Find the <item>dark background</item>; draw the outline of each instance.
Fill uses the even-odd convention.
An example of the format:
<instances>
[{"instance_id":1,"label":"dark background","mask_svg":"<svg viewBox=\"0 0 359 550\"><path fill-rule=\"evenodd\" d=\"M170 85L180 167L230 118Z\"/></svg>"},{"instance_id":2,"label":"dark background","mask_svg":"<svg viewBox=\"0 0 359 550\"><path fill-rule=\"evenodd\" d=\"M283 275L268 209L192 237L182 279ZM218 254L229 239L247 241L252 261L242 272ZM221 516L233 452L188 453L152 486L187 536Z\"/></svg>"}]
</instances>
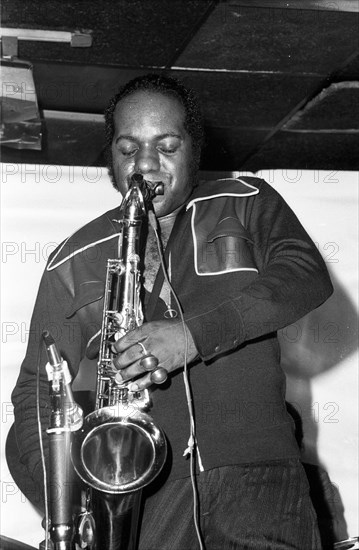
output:
<instances>
[{"instance_id":1,"label":"dark background","mask_svg":"<svg viewBox=\"0 0 359 550\"><path fill-rule=\"evenodd\" d=\"M198 92L203 102L207 139L202 165L203 170L256 170L268 168L359 170L359 0L285 0L225 0L105 0L99 1L65 0L2 0L2 27L73 31L78 30L89 34L93 38L91 47L73 47L69 44L19 41L18 56L32 63L43 132L41 151L2 148L2 161L80 165L104 165L102 112L109 99L121 84L140 74L163 71L180 78Z\"/></svg>"}]
</instances>

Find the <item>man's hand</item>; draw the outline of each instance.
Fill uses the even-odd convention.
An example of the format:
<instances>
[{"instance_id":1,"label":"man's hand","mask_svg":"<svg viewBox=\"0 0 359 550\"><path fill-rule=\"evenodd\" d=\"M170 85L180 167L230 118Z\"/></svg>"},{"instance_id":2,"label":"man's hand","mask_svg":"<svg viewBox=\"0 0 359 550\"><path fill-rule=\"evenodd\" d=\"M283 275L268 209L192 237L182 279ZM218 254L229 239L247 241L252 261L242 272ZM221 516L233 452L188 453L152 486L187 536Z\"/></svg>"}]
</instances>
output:
<instances>
[{"instance_id":1,"label":"man's hand","mask_svg":"<svg viewBox=\"0 0 359 550\"><path fill-rule=\"evenodd\" d=\"M144 348L137 342L141 342L148 354L155 356L159 362L158 366L167 370L167 372L172 372L182 367L184 363L184 354L186 342L182 323L169 320L163 320L159 321L153 321L145 324L128 333L114 344L113 347L118 354L114 360L114 365L120 372L124 382L134 378L139 390L142 390L149 387L152 383L150 379L151 372L148 373L141 365L141 360L145 355ZM198 354L198 353L189 330L186 325L186 330L188 345L187 360L189 364ZM132 390L138 389L131 386ZM136 378L140 375L144 375L138 378Z\"/></svg>"}]
</instances>

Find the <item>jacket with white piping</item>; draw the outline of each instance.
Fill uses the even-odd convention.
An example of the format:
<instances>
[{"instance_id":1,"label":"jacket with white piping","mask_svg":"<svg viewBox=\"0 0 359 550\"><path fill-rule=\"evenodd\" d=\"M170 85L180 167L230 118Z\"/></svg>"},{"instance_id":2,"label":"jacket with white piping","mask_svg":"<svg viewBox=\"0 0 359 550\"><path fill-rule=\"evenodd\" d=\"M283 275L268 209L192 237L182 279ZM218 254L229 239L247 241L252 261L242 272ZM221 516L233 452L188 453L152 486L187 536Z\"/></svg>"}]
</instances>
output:
<instances>
[{"instance_id":1,"label":"jacket with white piping","mask_svg":"<svg viewBox=\"0 0 359 550\"><path fill-rule=\"evenodd\" d=\"M185 211L179 218L166 250L166 255L171 254L172 283L181 301L186 321L201 356L190 371L196 417L197 437L205 469L221 465L254 462L298 456L292 423L286 412L284 400L285 379L279 364L279 348L275 332L298 319L322 303L332 291L326 268L314 244L282 198L265 182L254 177L205 183L195 188ZM36 419L35 380L37 349L42 330L50 330L74 374L101 325L103 292L107 257L116 257L118 226L117 222L118 208L91 222L73 235L51 257L42 280L34 312L28 349L13 396L18 444L23 461L34 478L40 481L40 471ZM188 463L181 456L187 445L189 427L182 377L175 373L165 387L156 387L152 392L153 405L151 414L166 432L172 452L172 477L189 476ZM48 386L44 368L47 359L42 352L41 365L41 407L45 429L48 422ZM148 320L162 318L165 307L154 294L155 306Z\"/></svg>"}]
</instances>

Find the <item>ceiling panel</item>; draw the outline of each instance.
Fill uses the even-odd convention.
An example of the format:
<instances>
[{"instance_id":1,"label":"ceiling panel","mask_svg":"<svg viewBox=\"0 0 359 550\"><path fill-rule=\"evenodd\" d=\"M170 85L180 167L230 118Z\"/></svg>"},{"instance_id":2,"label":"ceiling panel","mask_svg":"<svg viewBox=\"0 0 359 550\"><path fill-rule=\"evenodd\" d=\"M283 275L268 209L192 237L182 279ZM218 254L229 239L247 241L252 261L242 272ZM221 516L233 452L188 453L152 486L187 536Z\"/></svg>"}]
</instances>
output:
<instances>
[{"instance_id":1,"label":"ceiling panel","mask_svg":"<svg viewBox=\"0 0 359 550\"><path fill-rule=\"evenodd\" d=\"M35 43L27 41L20 44L19 55L34 60L52 60L92 64L130 66L134 67L149 66L169 66L216 3L211 0L102 0L101 2L77 0L48 0L41 2L37 0L2 0L2 26L7 27L34 28L52 30L87 30L93 35L93 44L91 48L72 48L68 45Z\"/></svg>"},{"instance_id":2,"label":"ceiling panel","mask_svg":"<svg viewBox=\"0 0 359 550\"><path fill-rule=\"evenodd\" d=\"M260 147L259 151L251 154L247 161L241 163L241 170L256 171L260 169L271 168L334 170L359 170L358 156L359 146L359 133L351 135L344 133L320 133L312 132L300 133L280 131Z\"/></svg>"},{"instance_id":3,"label":"ceiling panel","mask_svg":"<svg viewBox=\"0 0 359 550\"><path fill-rule=\"evenodd\" d=\"M18 54L32 63L44 134L42 151L18 150L2 147L3 160L18 162L45 162L67 164L103 164L103 120L92 115L102 114L110 98L122 84L134 77L155 70L178 77L197 91L202 101L207 137L202 168L214 170L237 170L246 168L297 167L359 170L358 140L359 120L358 106L359 64L359 0L344 0L336 3L323 0L141 0L124 0L96 2L88 0L50 0L44 1L3 0L3 26L90 31L93 37L92 48L74 48L67 44L20 42Z\"/></svg>"},{"instance_id":4,"label":"ceiling panel","mask_svg":"<svg viewBox=\"0 0 359 550\"><path fill-rule=\"evenodd\" d=\"M315 10L332 11L359 12L359 4L358 0L341 0L336 2L325 0L246 0L231 0L227 3L233 6L238 6L276 8L296 10Z\"/></svg>"},{"instance_id":5,"label":"ceiling panel","mask_svg":"<svg viewBox=\"0 0 359 550\"><path fill-rule=\"evenodd\" d=\"M176 61L176 65L182 67L215 69L253 72L257 71L289 73L328 75L336 68L342 65L359 45L358 20L359 14L322 11L277 9L254 7L243 7L229 1L218 5L201 27L193 39Z\"/></svg>"},{"instance_id":6,"label":"ceiling panel","mask_svg":"<svg viewBox=\"0 0 359 550\"><path fill-rule=\"evenodd\" d=\"M277 123L300 101L314 93L322 81L320 77L313 75L269 74L230 73L209 73L201 71L185 71L167 70L166 73L180 79L187 85L195 89L203 103L204 117L208 125L239 126L252 126L267 127ZM44 109L99 113L103 112L112 96L120 86L132 78L148 72L144 69L125 69L113 67L84 66L80 65L37 62L34 65L34 77L39 104Z\"/></svg>"},{"instance_id":7,"label":"ceiling panel","mask_svg":"<svg viewBox=\"0 0 359 550\"><path fill-rule=\"evenodd\" d=\"M292 111L302 99L307 97L314 93L321 81L317 76L309 75L303 75L300 79L297 75L285 74L268 75L264 74L241 74L229 72L221 74L197 71L189 72L173 71L174 76L182 79L184 83L195 89L203 102L203 110L205 121L208 126L237 127L253 127L261 129L270 128L276 125L285 117L287 113Z\"/></svg>"},{"instance_id":8,"label":"ceiling panel","mask_svg":"<svg viewBox=\"0 0 359 550\"><path fill-rule=\"evenodd\" d=\"M287 130L297 131L330 132L337 129L340 132L359 132L359 82L342 82L332 84L327 88L322 91L302 109L282 127Z\"/></svg>"},{"instance_id":9,"label":"ceiling panel","mask_svg":"<svg viewBox=\"0 0 359 550\"><path fill-rule=\"evenodd\" d=\"M33 67L35 84L39 103L42 109L72 111L90 113L103 113L111 97L117 92L118 88L133 78L148 73L149 69L132 69L107 66L70 64L69 63L35 62Z\"/></svg>"},{"instance_id":10,"label":"ceiling panel","mask_svg":"<svg viewBox=\"0 0 359 550\"><path fill-rule=\"evenodd\" d=\"M338 70L333 76L332 79L334 81L340 81L359 80L359 54L358 56L359 45L357 49L354 53L352 57L346 65ZM359 27L358 29L358 36L359 34ZM359 4L359 0L358 0L358 4Z\"/></svg>"}]
</instances>

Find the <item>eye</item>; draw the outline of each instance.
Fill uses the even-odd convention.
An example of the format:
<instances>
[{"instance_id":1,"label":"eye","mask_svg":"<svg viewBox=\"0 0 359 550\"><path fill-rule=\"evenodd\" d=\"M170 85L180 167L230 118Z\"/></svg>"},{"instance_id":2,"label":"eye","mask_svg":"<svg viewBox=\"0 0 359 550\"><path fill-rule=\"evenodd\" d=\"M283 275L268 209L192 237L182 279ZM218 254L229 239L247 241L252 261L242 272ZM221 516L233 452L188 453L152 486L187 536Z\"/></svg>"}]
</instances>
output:
<instances>
[{"instance_id":1,"label":"eye","mask_svg":"<svg viewBox=\"0 0 359 550\"><path fill-rule=\"evenodd\" d=\"M128 158L134 156L138 150L138 148L135 144L131 143L132 144L121 144L118 148L119 151L121 155Z\"/></svg>"},{"instance_id":2,"label":"eye","mask_svg":"<svg viewBox=\"0 0 359 550\"><path fill-rule=\"evenodd\" d=\"M180 141L176 138L172 136L160 141L157 146L157 150L161 153L167 155L171 155L175 154L180 146Z\"/></svg>"},{"instance_id":3,"label":"eye","mask_svg":"<svg viewBox=\"0 0 359 550\"><path fill-rule=\"evenodd\" d=\"M134 148L136 149L127 150L129 149L120 149L120 153L124 156L127 157L131 157L135 155L138 149Z\"/></svg>"},{"instance_id":4,"label":"eye","mask_svg":"<svg viewBox=\"0 0 359 550\"><path fill-rule=\"evenodd\" d=\"M135 155L138 150L138 144L132 140L131 140L123 138L117 141L117 149L120 154L125 157L132 157Z\"/></svg>"},{"instance_id":5,"label":"eye","mask_svg":"<svg viewBox=\"0 0 359 550\"><path fill-rule=\"evenodd\" d=\"M170 147L162 146L158 146L157 148L160 152L164 154L169 155L176 153L177 149L176 147Z\"/></svg>"}]
</instances>

